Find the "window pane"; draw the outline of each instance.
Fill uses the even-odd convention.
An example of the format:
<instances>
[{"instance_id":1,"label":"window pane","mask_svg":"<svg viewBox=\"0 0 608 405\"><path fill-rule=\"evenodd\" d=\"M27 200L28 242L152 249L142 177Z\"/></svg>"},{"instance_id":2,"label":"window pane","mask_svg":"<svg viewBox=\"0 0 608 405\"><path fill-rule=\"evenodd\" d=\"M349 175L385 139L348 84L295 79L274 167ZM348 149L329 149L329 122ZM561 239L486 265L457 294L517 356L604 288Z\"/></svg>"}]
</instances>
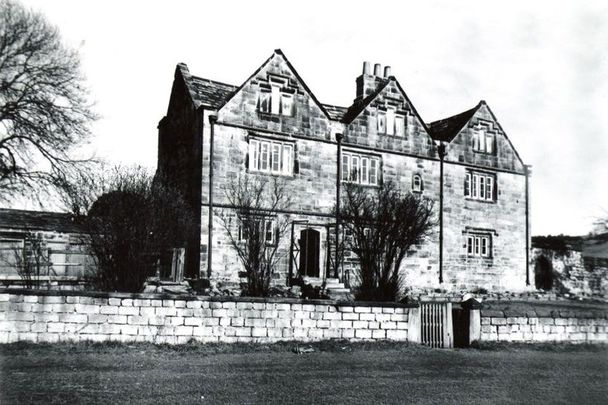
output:
<instances>
[{"instance_id":1,"label":"window pane","mask_svg":"<svg viewBox=\"0 0 608 405\"><path fill-rule=\"evenodd\" d=\"M389 108L386 113L386 132L389 136L394 134L395 122L395 110L391 108Z\"/></svg>"},{"instance_id":2,"label":"window pane","mask_svg":"<svg viewBox=\"0 0 608 405\"><path fill-rule=\"evenodd\" d=\"M489 153L493 153L494 136L490 133L487 133L486 136L486 152Z\"/></svg>"},{"instance_id":3,"label":"window pane","mask_svg":"<svg viewBox=\"0 0 608 405\"><path fill-rule=\"evenodd\" d=\"M265 231L265 241L271 243L273 242L273 224L271 220L266 220L265 222L266 226Z\"/></svg>"},{"instance_id":4,"label":"window pane","mask_svg":"<svg viewBox=\"0 0 608 405\"><path fill-rule=\"evenodd\" d=\"M480 237L475 237L475 255L479 255L480 253Z\"/></svg>"},{"instance_id":5,"label":"window pane","mask_svg":"<svg viewBox=\"0 0 608 405\"><path fill-rule=\"evenodd\" d=\"M485 183L485 177L483 176L479 176L480 191L479 196L481 199L485 199L485 190L486 192Z\"/></svg>"},{"instance_id":6,"label":"window pane","mask_svg":"<svg viewBox=\"0 0 608 405\"><path fill-rule=\"evenodd\" d=\"M293 163L293 146L291 145L283 145L282 167L282 171L284 174L291 175L292 173Z\"/></svg>"},{"instance_id":7,"label":"window pane","mask_svg":"<svg viewBox=\"0 0 608 405\"><path fill-rule=\"evenodd\" d=\"M290 94L282 94L282 96L281 101L282 99L281 108L281 114L285 116L291 116L292 114L293 96Z\"/></svg>"},{"instance_id":8,"label":"window pane","mask_svg":"<svg viewBox=\"0 0 608 405\"><path fill-rule=\"evenodd\" d=\"M474 198L478 198L478 175L474 174L472 176L472 197Z\"/></svg>"},{"instance_id":9,"label":"window pane","mask_svg":"<svg viewBox=\"0 0 608 405\"><path fill-rule=\"evenodd\" d=\"M405 132L405 121L403 116L397 116L395 122L395 132L397 136L403 136Z\"/></svg>"},{"instance_id":10,"label":"window pane","mask_svg":"<svg viewBox=\"0 0 608 405\"><path fill-rule=\"evenodd\" d=\"M260 170L265 171L269 170L269 142L261 142L260 164Z\"/></svg>"},{"instance_id":11,"label":"window pane","mask_svg":"<svg viewBox=\"0 0 608 405\"><path fill-rule=\"evenodd\" d=\"M474 246L473 237L471 236L467 236L467 254L472 255L473 253L473 244Z\"/></svg>"},{"instance_id":12,"label":"window pane","mask_svg":"<svg viewBox=\"0 0 608 405\"><path fill-rule=\"evenodd\" d=\"M481 255L483 256L487 256L488 254L487 247L488 249L488 238L486 237L482 237L481 240Z\"/></svg>"},{"instance_id":13,"label":"window pane","mask_svg":"<svg viewBox=\"0 0 608 405\"><path fill-rule=\"evenodd\" d=\"M369 182L369 159L365 157L361 157L361 183L364 184L368 184Z\"/></svg>"},{"instance_id":14,"label":"window pane","mask_svg":"<svg viewBox=\"0 0 608 405\"><path fill-rule=\"evenodd\" d=\"M270 112L270 93L268 92L261 92L259 95L259 110L263 112Z\"/></svg>"},{"instance_id":15,"label":"window pane","mask_svg":"<svg viewBox=\"0 0 608 405\"><path fill-rule=\"evenodd\" d=\"M353 156L351 160L351 180L355 182L358 182L359 178L359 157L357 156Z\"/></svg>"},{"instance_id":16,"label":"window pane","mask_svg":"<svg viewBox=\"0 0 608 405\"><path fill-rule=\"evenodd\" d=\"M271 169L273 173L279 173L280 171L280 159L281 145L277 143L273 143L272 146Z\"/></svg>"},{"instance_id":17,"label":"window pane","mask_svg":"<svg viewBox=\"0 0 608 405\"><path fill-rule=\"evenodd\" d=\"M371 159L370 164L369 184L376 185L378 182L378 159Z\"/></svg>"},{"instance_id":18,"label":"window pane","mask_svg":"<svg viewBox=\"0 0 608 405\"><path fill-rule=\"evenodd\" d=\"M465 186L464 195L467 196L471 196L471 175L470 173L466 173L465 180Z\"/></svg>"},{"instance_id":19,"label":"window pane","mask_svg":"<svg viewBox=\"0 0 608 405\"><path fill-rule=\"evenodd\" d=\"M493 185L494 179L491 177L487 177L486 180L486 199L491 200L493 200Z\"/></svg>"},{"instance_id":20,"label":"window pane","mask_svg":"<svg viewBox=\"0 0 608 405\"><path fill-rule=\"evenodd\" d=\"M275 114L279 114L280 110L281 95L279 86L272 85L271 104L271 113Z\"/></svg>"},{"instance_id":21,"label":"window pane","mask_svg":"<svg viewBox=\"0 0 608 405\"><path fill-rule=\"evenodd\" d=\"M350 156L346 154L343 154L342 159L342 181L349 181L350 175L349 166L350 160Z\"/></svg>"},{"instance_id":22,"label":"window pane","mask_svg":"<svg viewBox=\"0 0 608 405\"><path fill-rule=\"evenodd\" d=\"M386 117L385 113L378 112L378 132L381 133L385 133L386 131Z\"/></svg>"},{"instance_id":23,"label":"window pane","mask_svg":"<svg viewBox=\"0 0 608 405\"><path fill-rule=\"evenodd\" d=\"M478 150L481 151L485 151L485 134L484 130L479 130L478 132L479 146Z\"/></svg>"},{"instance_id":24,"label":"window pane","mask_svg":"<svg viewBox=\"0 0 608 405\"><path fill-rule=\"evenodd\" d=\"M255 140L250 140L249 149L249 170L258 170L259 168L259 141Z\"/></svg>"}]
</instances>

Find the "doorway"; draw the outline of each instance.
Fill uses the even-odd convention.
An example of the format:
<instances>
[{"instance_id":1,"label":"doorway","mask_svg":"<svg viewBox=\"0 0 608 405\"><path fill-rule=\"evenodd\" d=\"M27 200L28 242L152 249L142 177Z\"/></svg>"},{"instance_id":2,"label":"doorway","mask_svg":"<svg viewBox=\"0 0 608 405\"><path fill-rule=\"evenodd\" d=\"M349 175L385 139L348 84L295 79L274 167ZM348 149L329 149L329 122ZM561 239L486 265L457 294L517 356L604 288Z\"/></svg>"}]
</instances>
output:
<instances>
[{"instance_id":1,"label":"doorway","mask_svg":"<svg viewBox=\"0 0 608 405\"><path fill-rule=\"evenodd\" d=\"M553 270L551 261L545 256L541 255L536 259L535 268L534 266L535 285L536 289L539 289L547 291L552 289L553 285Z\"/></svg>"},{"instance_id":2,"label":"doorway","mask_svg":"<svg viewBox=\"0 0 608 405\"><path fill-rule=\"evenodd\" d=\"M320 232L314 229L308 228L300 231L299 247L300 245L299 264L299 269L302 276L315 277L320 277Z\"/></svg>"}]
</instances>

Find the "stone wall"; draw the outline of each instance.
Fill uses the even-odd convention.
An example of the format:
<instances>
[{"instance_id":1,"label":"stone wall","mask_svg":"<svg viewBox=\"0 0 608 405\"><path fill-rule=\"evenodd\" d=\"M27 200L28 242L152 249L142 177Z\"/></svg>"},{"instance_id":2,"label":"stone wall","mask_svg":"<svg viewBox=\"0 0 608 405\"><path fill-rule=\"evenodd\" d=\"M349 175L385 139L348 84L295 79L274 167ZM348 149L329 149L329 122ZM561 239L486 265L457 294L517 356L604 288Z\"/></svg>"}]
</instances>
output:
<instances>
[{"instance_id":1,"label":"stone wall","mask_svg":"<svg viewBox=\"0 0 608 405\"><path fill-rule=\"evenodd\" d=\"M562 309L550 308L544 308L540 306L531 306L527 309L513 309L507 310L491 308L481 310L481 342L495 341L516 342L554 342L591 343L608 342L608 311L599 308L595 309L584 308L580 309L566 308Z\"/></svg>"},{"instance_id":2,"label":"stone wall","mask_svg":"<svg viewBox=\"0 0 608 405\"><path fill-rule=\"evenodd\" d=\"M344 303L320 300L230 298L212 299L208 297L182 297L153 294L56 293L33 291L20 292L5 290L0 292L0 343L20 341L47 342L92 340L97 341L147 342L177 344L192 340L204 342L273 342L283 340L311 341L333 339L419 341L418 308L399 304Z\"/></svg>"}]
</instances>

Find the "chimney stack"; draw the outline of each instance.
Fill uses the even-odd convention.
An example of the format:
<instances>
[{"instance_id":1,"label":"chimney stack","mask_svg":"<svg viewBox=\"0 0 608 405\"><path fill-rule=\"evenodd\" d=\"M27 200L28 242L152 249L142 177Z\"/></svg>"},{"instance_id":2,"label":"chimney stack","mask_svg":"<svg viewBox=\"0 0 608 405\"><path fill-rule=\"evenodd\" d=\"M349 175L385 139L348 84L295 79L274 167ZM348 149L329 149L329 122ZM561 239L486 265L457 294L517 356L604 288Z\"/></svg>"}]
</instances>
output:
<instances>
[{"instance_id":1,"label":"chimney stack","mask_svg":"<svg viewBox=\"0 0 608 405\"><path fill-rule=\"evenodd\" d=\"M363 64L363 69L362 73L365 75L371 75L371 63L368 61L364 61Z\"/></svg>"},{"instance_id":2,"label":"chimney stack","mask_svg":"<svg viewBox=\"0 0 608 405\"><path fill-rule=\"evenodd\" d=\"M386 66L384 70L384 78L382 75L382 67L380 63L374 63L373 75L372 73L371 64L368 60L363 63L362 73L356 80L356 97L355 102L359 101L373 93L390 75L390 66Z\"/></svg>"},{"instance_id":3,"label":"chimney stack","mask_svg":"<svg viewBox=\"0 0 608 405\"><path fill-rule=\"evenodd\" d=\"M381 75L381 64L377 63L374 66L374 76L380 77Z\"/></svg>"}]
</instances>

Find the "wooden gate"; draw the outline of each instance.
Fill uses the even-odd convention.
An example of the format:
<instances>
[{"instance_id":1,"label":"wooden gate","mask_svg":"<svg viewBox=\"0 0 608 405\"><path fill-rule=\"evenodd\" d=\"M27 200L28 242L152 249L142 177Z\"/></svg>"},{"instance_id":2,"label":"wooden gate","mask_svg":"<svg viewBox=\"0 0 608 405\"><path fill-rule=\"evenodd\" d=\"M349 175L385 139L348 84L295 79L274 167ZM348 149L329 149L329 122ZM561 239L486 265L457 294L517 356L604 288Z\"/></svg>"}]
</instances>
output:
<instances>
[{"instance_id":1,"label":"wooden gate","mask_svg":"<svg viewBox=\"0 0 608 405\"><path fill-rule=\"evenodd\" d=\"M452 304L448 302L425 302L420 304L421 326L421 343L428 346L436 348L453 348L453 342L452 309Z\"/></svg>"}]
</instances>

